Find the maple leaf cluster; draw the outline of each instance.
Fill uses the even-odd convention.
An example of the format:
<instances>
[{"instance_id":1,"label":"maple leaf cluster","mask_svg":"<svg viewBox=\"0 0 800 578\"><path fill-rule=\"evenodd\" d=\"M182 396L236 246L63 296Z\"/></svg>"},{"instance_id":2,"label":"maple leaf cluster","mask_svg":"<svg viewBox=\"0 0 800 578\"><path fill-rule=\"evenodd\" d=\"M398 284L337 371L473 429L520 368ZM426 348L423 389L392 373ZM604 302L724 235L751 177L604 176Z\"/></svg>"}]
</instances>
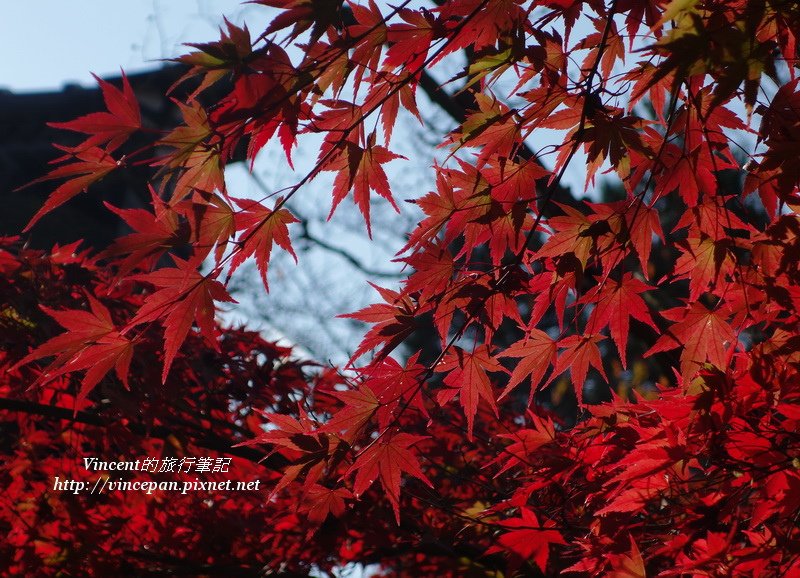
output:
<instances>
[{"instance_id":1,"label":"maple leaf cluster","mask_svg":"<svg viewBox=\"0 0 800 578\"><path fill-rule=\"evenodd\" d=\"M18 346L18 355L8 357L10 398L21 397L25 376L40 391L59 391L53 404L84 412L107 405L162 425L152 400L166 396L208 412L179 382L191 369L197 391L229 400L198 425L204 431L238 431L224 439L277 461L267 494L244 504L269 520L241 531L268 548L231 551L240 564L301 573L355 562L378 565L385 576L585 575L590 576L800 576L800 380L798 294L800 97L796 43L800 14L793 2L722 0L543 0L452 0L432 8L307 0L260 0L280 13L258 37L228 21L219 41L198 45L177 60L190 67L181 82L192 88L177 104L184 123L137 150L127 151L129 136L143 131L135 96L124 78L122 89L101 82L107 109L58 126L87 136L39 180L63 180L29 225L110 173L140 162L155 168L149 208L112 210L133 230L95 257L72 257L99 278L67 298L41 301L41 311L66 331ZM254 258L265 288L275 245L297 258L291 244L294 216L287 207L324 172L332 172L331 213L350 196L369 226L373 192L397 208L385 165L402 163L391 142L398 116L422 120L416 101L424 77L466 53L466 65L438 91L455 90L464 114L441 142L448 156L433 163L435 189L412 200L423 214L398 255L408 274L396 287L375 287L382 301L343 316L371 325L346 367L283 383L239 360L226 344L241 333L220 330L214 319L218 303L233 302L226 284L243 262ZM278 146L291 166L294 149L304 142L316 143L316 160L291 187L254 201L229 193L223 176L235 150L244 147L251 165L264 146ZM53 528L34 540L16 563L58 566ZM584 157L586 201L564 192L563 176ZM14 287L31 281L11 253L3 253ZM82 508L50 507L62 526L85 515L86 502ZM225 86L225 96L210 105L203 98L211 86ZM5 319L24 324L29 307L9 309ZM22 415L20 441L41 429ZM231 404L229 390L244 379L247 395ZM421 331L433 336L434 348L412 347ZM163 515L149 503L137 506L140 517ZM193 346L208 353L209 363L186 356ZM50 257L67 272L63 248ZM230 413L251 410L244 425ZM603 193L606 181L616 185L614 198Z\"/></svg>"},{"instance_id":2,"label":"maple leaf cluster","mask_svg":"<svg viewBox=\"0 0 800 578\"><path fill-rule=\"evenodd\" d=\"M118 285L97 262L74 244L55 248L49 253L27 249L12 239L3 239L0 251L0 352L0 427L2 431L0 477L5 496L0 504L0 527L6 537L0 549L3 576L53 576L69 574L94 576L137 575L191 568L198 572L247 571L251 566L266 565L271 559L264 542L280 541L286 553L286 531L272 523L285 506L272 507L260 492L165 492L109 491L92 495L55 488L55 480L75 480L93 487L98 480L132 482L213 482L258 480L271 488L280 478L285 462L233 446L263 432L261 411L293 411L292 395L325 376L310 378L308 363L292 361L292 350L263 340L256 332L228 328L218 340L216 349L208 346L201 336L191 333L175 357L166 385L161 385L160 368L164 355L162 336L151 330L125 340L112 329L131 317L145 302L144 283ZM93 456L102 461L172 460L227 457L232 460L227 472L149 473L145 471L87 471L83 458ZM87 381L115 366L125 379L98 378L96 387L84 396L64 368L50 373L50 367L27 363L26 354L38 344L40 355L74 357L76 371L86 370ZM123 352L135 342L135 355L123 356L115 347L121 340ZM249 527L271 529L257 535L242 530ZM298 533L294 550L302 551L303 534Z\"/></svg>"}]
</instances>

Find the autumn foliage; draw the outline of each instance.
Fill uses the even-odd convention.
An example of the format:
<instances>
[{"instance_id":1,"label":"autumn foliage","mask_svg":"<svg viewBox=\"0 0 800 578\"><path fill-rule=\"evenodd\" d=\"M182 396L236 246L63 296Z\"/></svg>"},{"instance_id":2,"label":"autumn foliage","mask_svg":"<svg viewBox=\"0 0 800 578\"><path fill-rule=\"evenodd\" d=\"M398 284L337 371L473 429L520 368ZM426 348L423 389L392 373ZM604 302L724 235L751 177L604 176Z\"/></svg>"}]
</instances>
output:
<instances>
[{"instance_id":1,"label":"autumn foliage","mask_svg":"<svg viewBox=\"0 0 800 578\"><path fill-rule=\"evenodd\" d=\"M54 192L29 225L113 172L141 163L154 169L147 209L109 207L131 230L97 255L63 246L44 256L8 242L1 255L3 355L4 500L0 522L13 538L2 547L14 575L165 573L177 567L204 574L303 576L355 563L372 564L385 576L800 576L800 268L800 163L800 101L796 45L800 16L796 2L720 0L450 0L432 8L309 0L256 0L279 11L267 29L256 34L228 22L218 42L194 45L184 57L186 98L175 102L185 122L132 151L129 136L147 133L132 89L100 81L108 109L55 126L82 135L39 181L54 181ZM222 329L214 318L220 303L232 304L228 283L243 262L254 259L266 290L271 256L278 249L292 254L294 216L287 206L332 172L331 214L349 197L369 224L375 194L401 209L386 169L407 161L392 149L398 117L421 123L421 82L456 61L459 72L436 88L468 102L456 127L442 137L433 190L410 199L422 216L397 257L406 266L401 284L376 288L379 302L343 316L367 324L366 334L346 367L328 368L290 359L290 352L241 329ZM74 496L52 491L52 479L79 455L200 454L237 455L237 475L264 479L264 492L201 498L169 495ZM226 188L225 168L241 146L250 161L266 146L279 146L291 166L297 146L319 146L313 167L300 168L296 185L251 201ZM585 200L565 189L565 172L585 167ZM227 85L227 96L209 104L206 90ZM419 334L433 335L434 346L421 347Z\"/></svg>"}]
</instances>

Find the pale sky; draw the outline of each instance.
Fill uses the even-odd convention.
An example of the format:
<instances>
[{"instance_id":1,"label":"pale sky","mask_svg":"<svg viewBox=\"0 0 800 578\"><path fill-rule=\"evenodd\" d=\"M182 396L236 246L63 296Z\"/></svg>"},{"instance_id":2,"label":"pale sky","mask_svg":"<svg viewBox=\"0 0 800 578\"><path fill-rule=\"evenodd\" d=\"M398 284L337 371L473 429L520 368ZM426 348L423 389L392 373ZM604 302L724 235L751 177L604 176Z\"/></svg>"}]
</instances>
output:
<instances>
[{"instance_id":1,"label":"pale sky","mask_svg":"<svg viewBox=\"0 0 800 578\"><path fill-rule=\"evenodd\" d=\"M185 50L180 43L209 41L217 38L217 32L223 13L235 22L266 22L266 9L256 6L245 6L238 0L144 0L132 1L84 0L26 0L18 2L5 2L0 27L0 52L3 63L0 67L0 88L16 91L55 89L67 83L93 84L91 71L101 76L118 74L121 66L129 73L158 66L158 59L177 55Z\"/></svg>"}]
</instances>

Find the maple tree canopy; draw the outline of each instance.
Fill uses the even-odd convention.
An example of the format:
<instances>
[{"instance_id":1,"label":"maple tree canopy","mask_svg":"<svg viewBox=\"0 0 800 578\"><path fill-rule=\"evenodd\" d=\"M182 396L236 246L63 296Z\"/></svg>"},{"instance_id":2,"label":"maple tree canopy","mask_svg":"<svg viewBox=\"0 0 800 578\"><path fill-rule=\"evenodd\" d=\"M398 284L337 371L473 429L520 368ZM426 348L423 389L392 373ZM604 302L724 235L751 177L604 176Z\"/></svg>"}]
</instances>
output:
<instances>
[{"instance_id":1,"label":"maple tree canopy","mask_svg":"<svg viewBox=\"0 0 800 578\"><path fill-rule=\"evenodd\" d=\"M126 78L118 86L98 78L107 109L53 126L80 136L37 182L53 182L53 192L25 229L112 174L144 165L153 169L146 208L122 208L110 197L105 204L130 230L99 253L73 244L44 253L26 249L19 238L3 239L0 251L0 382L2 566L12 576L190 575L310 576L361 563L388 577L535 576L800 576L800 195L800 91L797 60L800 7L789 0L450 0L434 6L312 0L254 0L278 13L265 30L255 33L226 21L219 41L193 45L177 61L186 66L187 97L174 100L184 122L163 134L142 125L139 104ZM432 164L434 189L410 199L422 215L396 259L407 265L399 285L375 286L379 302L341 315L368 325L363 339L344 368L312 364L244 329L224 328L214 318L220 304L235 308L228 283L243 263L254 260L266 291L271 255L289 252L299 218L288 207L332 173L331 214L351 199L363 216L367 233L375 194L402 212L386 170L409 161L393 150L398 117L422 123L417 88L443 67L456 74L435 88L464 106ZM53 480L97 482L97 473L82 467L84 457L124 462L140 459L232 458L229 472L198 473L198 481L260 480L260 486L237 492L71 492ZM278 146L290 166L297 147L317 146L317 156L290 187L248 200L226 186L225 171L237 149L245 148L250 164L265 146ZM134 483L194 481L195 475L125 471L113 475ZM584 169L585 201L565 189L565 171ZM226 84L226 97L206 103L206 90ZM133 134L150 144L132 147Z\"/></svg>"}]
</instances>

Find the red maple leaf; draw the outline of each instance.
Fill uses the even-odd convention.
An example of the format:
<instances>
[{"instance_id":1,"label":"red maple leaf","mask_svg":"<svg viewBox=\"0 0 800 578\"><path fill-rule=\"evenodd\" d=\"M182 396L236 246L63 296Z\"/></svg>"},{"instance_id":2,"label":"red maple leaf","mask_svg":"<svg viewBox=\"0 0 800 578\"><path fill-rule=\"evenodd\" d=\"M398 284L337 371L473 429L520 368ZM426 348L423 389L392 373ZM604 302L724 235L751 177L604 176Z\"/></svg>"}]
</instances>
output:
<instances>
[{"instance_id":1,"label":"red maple leaf","mask_svg":"<svg viewBox=\"0 0 800 578\"><path fill-rule=\"evenodd\" d=\"M529 398L529 405L545 373L555 359L556 349L556 342L541 330L534 328L527 332L525 337L510 346L497 357L503 358L508 357L521 359L511 374L508 384L499 397L498 401L502 399L529 376L531 384Z\"/></svg>"},{"instance_id":2,"label":"red maple leaf","mask_svg":"<svg viewBox=\"0 0 800 578\"><path fill-rule=\"evenodd\" d=\"M357 389L345 391L333 391L329 393L345 404L343 408L336 412L320 431L328 431L343 434L345 440L352 441L375 414L381 404L377 397L367 385L361 384Z\"/></svg>"},{"instance_id":3,"label":"red maple leaf","mask_svg":"<svg viewBox=\"0 0 800 578\"><path fill-rule=\"evenodd\" d=\"M17 367L45 357L55 357L33 385L49 381L67 373L86 370L77 398L75 411L79 410L80 403L113 367L120 381L128 388L128 373L134 350L133 342L120 334L112 320L110 311L98 300L87 293L90 311L76 310L57 311L42 306L42 309L67 331L48 340L18 362Z\"/></svg>"},{"instance_id":4,"label":"red maple leaf","mask_svg":"<svg viewBox=\"0 0 800 578\"><path fill-rule=\"evenodd\" d=\"M533 560L542 572L546 571L550 548L550 544L566 544L560 532L553 528L552 522L548 522L542 525L537 518L533 511L527 508L520 508L520 517L503 520L499 524L507 530L497 540L497 544L489 548L485 554L503 552L511 556L515 561L517 565L526 560Z\"/></svg>"},{"instance_id":5,"label":"red maple leaf","mask_svg":"<svg viewBox=\"0 0 800 578\"><path fill-rule=\"evenodd\" d=\"M436 367L436 371L450 371L443 381L448 387L440 391L436 400L441 404L448 403L457 393L467 419L467 436L471 441L474 424L474 420L478 409L479 399L483 399L491 408L497 416L498 411L493 390L487 371L494 372L508 372L505 368L490 355L487 345L482 345L469 352L457 347L453 348L440 364Z\"/></svg>"},{"instance_id":6,"label":"red maple leaf","mask_svg":"<svg viewBox=\"0 0 800 578\"><path fill-rule=\"evenodd\" d=\"M702 293L709 289L713 291L725 285L726 278L734 273L735 263L729 251L731 244L730 239L716 242L712 239L703 235L699 237L693 236L678 244L681 248L682 252L677 261L673 273L677 279L689 277L689 298L693 301L698 299Z\"/></svg>"},{"instance_id":7,"label":"red maple leaf","mask_svg":"<svg viewBox=\"0 0 800 578\"><path fill-rule=\"evenodd\" d=\"M610 559L611 570L607 574L607 578L646 578L647 574L645 568L645 564L640 551L632 536L631 535L630 540L631 547L630 554L611 554Z\"/></svg>"},{"instance_id":8,"label":"red maple leaf","mask_svg":"<svg viewBox=\"0 0 800 578\"><path fill-rule=\"evenodd\" d=\"M617 282L608 280L604 283L594 287L584 295L580 302L596 304L587 321L586 329L590 333L596 333L606 326L610 329L611 336L617 346L623 366L627 367L627 344L630 322L629 318L632 317L648 325L658 332L658 328L655 324L649 312L647 305L639 294L654 288L633 277L631 273L627 273Z\"/></svg>"},{"instance_id":9,"label":"red maple leaf","mask_svg":"<svg viewBox=\"0 0 800 578\"><path fill-rule=\"evenodd\" d=\"M389 201L396 211L400 212L393 199L390 189L388 179L381 165L396 159L405 157L393 153L381 145L375 145L375 136L373 132L369 137L366 149L348 140L336 146L337 150L332 159L325 164L322 170L338 172L334 181L332 206L328 218L330 219L339 203L345 198L351 189L354 193L354 201L364 216L368 231L371 238L370 207L370 190L374 190L379 195Z\"/></svg>"},{"instance_id":10,"label":"red maple leaf","mask_svg":"<svg viewBox=\"0 0 800 578\"><path fill-rule=\"evenodd\" d=\"M124 254L129 255L120 261L118 267L118 275L125 276L135 268L148 269L167 251L189 241L188 228L181 228L180 215L162 201L151 187L151 197L154 209L153 213L144 209L121 209L113 206L106 202L105 206L124 220L134 232L118 239L102 254L107 257Z\"/></svg>"},{"instance_id":11,"label":"red maple leaf","mask_svg":"<svg viewBox=\"0 0 800 578\"><path fill-rule=\"evenodd\" d=\"M288 209L271 210L254 200L232 198L243 211L236 212L234 216L236 230L241 232L239 240L240 245L234 252L231 260L229 276L249 257L255 255L256 263L261 276L264 287L268 290L267 276L269 261L273 243L275 243L289 253L297 262L297 257L293 250L288 230L288 224L300 222Z\"/></svg>"},{"instance_id":12,"label":"red maple leaf","mask_svg":"<svg viewBox=\"0 0 800 578\"><path fill-rule=\"evenodd\" d=\"M636 251L641 265L643 275L649 278L650 274L648 266L654 234L663 242L664 236L661 226L658 211L652 206L647 205L639 200L635 203L631 204L630 209L625 212L625 220L631 243Z\"/></svg>"},{"instance_id":13,"label":"red maple leaf","mask_svg":"<svg viewBox=\"0 0 800 578\"><path fill-rule=\"evenodd\" d=\"M223 159L220 138L209 124L208 114L195 100L187 104L178 103L184 122L157 143L175 149L154 161L154 165L162 166L160 173L167 177L176 174L170 201L174 203L188 197L194 190L209 194L218 191L225 191L225 184L223 174Z\"/></svg>"},{"instance_id":14,"label":"red maple leaf","mask_svg":"<svg viewBox=\"0 0 800 578\"><path fill-rule=\"evenodd\" d=\"M464 145L472 147L482 147L477 164L479 168L493 155L502 158L513 158L514 152L521 144L521 137L519 121L516 117L516 113L490 95L478 93L475 96L479 110L467 116L458 131L452 135L451 140L457 148Z\"/></svg>"},{"instance_id":15,"label":"red maple leaf","mask_svg":"<svg viewBox=\"0 0 800 578\"><path fill-rule=\"evenodd\" d=\"M535 159L525 160L519 158L511 159L500 157L491 158L487 165L482 168L482 172L491 187L491 197L500 202L534 201L536 196L531 184L550 175L549 171L537 163Z\"/></svg>"},{"instance_id":16,"label":"red maple leaf","mask_svg":"<svg viewBox=\"0 0 800 578\"><path fill-rule=\"evenodd\" d=\"M417 458L409 448L428 437L401 433L383 436L369 445L359 456L347 472L347 474L356 473L352 492L358 497L364 493L376 479L380 479L387 497L393 508L397 524L401 523L399 506L401 474L404 472L420 480L430 487L431 483L422 471Z\"/></svg>"},{"instance_id":17,"label":"red maple leaf","mask_svg":"<svg viewBox=\"0 0 800 578\"><path fill-rule=\"evenodd\" d=\"M471 0L463 2L454 2L442 3L438 9L446 25L459 29L446 51L448 53L470 46L476 51L480 51L489 47L494 47L498 39L512 34L520 20L524 18L524 11L520 5L521 0L499 0L489 3L483 3L479 0ZM456 25L462 23L466 24L461 26Z\"/></svg>"},{"instance_id":18,"label":"red maple leaf","mask_svg":"<svg viewBox=\"0 0 800 578\"><path fill-rule=\"evenodd\" d=\"M50 194L45 202L28 223L23 232L27 232L45 215L51 211L87 189L92 184L100 180L120 165L107 151L97 147L92 147L84 149L73 149L57 145L53 145L69 154L52 161L50 163L62 163L69 160L74 161L55 168L46 175L31 182L17 190L29 187L34 184L56 179L69 178Z\"/></svg>"},{"instance_id":19,"label":"red maple leaf","mask_svg":"<svg viewBox=\"0 0 800 578\"><path fill-rule=\"evenodd\" d=\"M700 302L695 302L688 306L670 309L662 312L662 316L675 322L644 355L646 357L652 354L682 347L681 358L681 373L684 380L688 380L703 363L708 362L721 369L727 366L728 351L736 345L736 333L728 322L728 315L720 308L710 310Z\"/></svg>"},{"instance_id":20,"label":"red maple leaf","mask_svg":"<svg viewBox=\"0 0 800 578\"><path fill-rule=\"evenodd\" d=\"M352 495L350 491L345 488L337 488L331 489L318 484L313 484L304 495L305 499L301 506L301 510L307 513L309 521L319 524L325 521L329 514L335 517L339 517L344 513L346 505L345 500L352 499Z\"/></svg>"},{"instance_id":21,"label":"red maple leaf","mask_svg":"<svg viewBox=\"0 0 800 578\"><path fill-rule=\"evenodd\" d=\"M214 301L235 302L220 282L207 275L202 275L197 269L196 261L187 261L172 255L176 267L164 268L145 274L133 275L132 279L147 282L158 288L146 301L130 322L126 330L138 325L157 320L161 322L164 328L164 364L161 381L165 381L172 363L194 322L196 322L201 334L215 347L217 332L214 321L216 311Z\"/></svg>"},{"instance_id":22,"label":"red maple leaf","mask_svg":"<svg viewBox=\"0 0 800 578\"><path fill-rule=\"evenodd\" d=\"M192 199L178 204L174 209L186 218L191 228L191 236L197 257L206 256L214 249L214 256L217 266L221 261L229 239L235 235L236 229L235 217L233 208L218 194L209 195L197 192Z\"/></svg>"},{"instance_id":23,"label":"red maple leaf","mask_svg":"<svg viewBox=\"0 0 800 578\"><path fill-rule=\"evenodd\" d=\"M418 410L421 415L428 415L421 389L426 368L419 363L420 351L410 357L403 366L391 357L384 357L375 361L361 370L361 377L374 393L380 403L376 413L376 418L380 429L385 430L395 418L394 411L401 402Z\"/></svg>"},{"instance_id":24,"label":"red maple leaf","mask_svg":"<svg viewBox=\"0 0 800 578\"><path fill-rule=\"evenodd\" d=\"M381 348L375 358L380 359L387 355L415 330L416 326L415 315L416 308L409 297L397 292L370 283L380 294L386 303L373 304L353 313L340 315L340 317L356 319L363 322L375 324L364 337L351 358L351 362L372 349Z\"/></svg>"},{"instance_id":25,"label":"red maple leaf","mask_svg":"<svg viewBox=\"0 0 800 578\"><path fill-rule=\"evenodd\" d=\"M560 257L565 254L572 253L585 269L593 244L593 240L589 230L592 225L591 220L579 210L562 204L558 204L561 209L568 214L550 218L546 223L555 231L538 252L539 257Z\"/></svg>"},{"instance_id":26,"label":"red maple leaf","mask_svg":"<svg viewBox=\"0 0 800 578\"><path fill-rule=\"evenodd\" d=\"M196 75L203 75L200 83L191 94L191 98L195 98L199 94L229 74L231 68L236 68L242 65L252 54L252 48L250 34L246 25L240 28L231 23L227 18L223 17L227 30L220 29L220 39L214 42L202 43L187 43L186 45L199 50L174 59L175 61L193 67L167 90L167 94L172 93L173 89L186 80Z\"/></svg>"},{"instance_id":27,"label":"red maple leaf","mask_svg":"<svg viewBox=\"0 0 800 578\"><path fill-rule=\"evenodd\" d=\"M574 335L566 337L558 341L558 348L567 348L558 357L555 367L548 382L552 382L554 378L569 369L574 389L579 402L582 403L582 392L587 373L590 365L594 366L605 380L609 381L604 371L600 353L597 343L603 340L603 335Z\"/></svg>"},{"instance_id":28,"label":"red maple leaf","mask_svg":"<svg viewBox=\"0 0 800 578\"><path fill-rule=\"evenodd\" d=\"M116 149L127 140L130 135L141 127L141 117L138 103L126 75L122 72L122 79L123 87L121 91L110 83L93 74L101 88L103 96L108 112L99 112L91 113L67 122L57 122L47 123L51 127L79 132L89 135L87 139L75 149L80 150L100 146L107 143L106 151L110 153Z\"/></svg>"},{"instance_id":29,"label":"red maple leaf","mask_svg":"<svg viewBox=\"0 0 800 578\"><path fill-rule=\"evenodd\" d=\"M383 63L383 67L389 69L401 67L415 75L421 70L434 35L434 17L426 10L419 12L403 8L398 11L400 16L406 22L391 24L387 30L387 39L390 45Z\"/></svg>"},{"instance_id":30,"label":"red maple leaf","mask_svg":"<svg viewBox=\"0 0 800 578\"><path fill-rule=\"evenodd\" d=\"M350 4L354 19L357 23L348 26L347 31L349 36L357 40L351 57L352 61L362 64L364 68L359 67L356 71L356 76L354 82L354 92L357 93L365 70L372 71L378 70L382 50L387 38L386 33L387 28L379 8L373 0L369 0L368 5Z\"/></svg>"},{"instance_id":31,"label":"red maple leaf","mask_svg":"<svg viewBox=\"0 0 800 578\"><path fill-rule=\"evenodd\" d=\"M294 39L311 27L311 44L315 43L325 32L329 26L333 25L341 18L339 14L342 6L342 0L253 0L258 4L260 4L285 10L274 18L265 31L264 36L291 26L290 38Z\"/></svg>"},{"instance_id":32,"label":"red maple leaf","mask_svg":"<svg viewBox=\"0 0 800 578\"><path fill-rule=\"evenodd\" d=\"M490 463L504 461L503 467L497 472L498 476L513 467L529 463L529 456L543 446L552 442L556 439L555 427L551 419L542 419L528 409L528 414L532 421L533 427L518 430L513 433L497 436L513 441L504 450L503 454Z\"/></svg>"}]
</instances>

